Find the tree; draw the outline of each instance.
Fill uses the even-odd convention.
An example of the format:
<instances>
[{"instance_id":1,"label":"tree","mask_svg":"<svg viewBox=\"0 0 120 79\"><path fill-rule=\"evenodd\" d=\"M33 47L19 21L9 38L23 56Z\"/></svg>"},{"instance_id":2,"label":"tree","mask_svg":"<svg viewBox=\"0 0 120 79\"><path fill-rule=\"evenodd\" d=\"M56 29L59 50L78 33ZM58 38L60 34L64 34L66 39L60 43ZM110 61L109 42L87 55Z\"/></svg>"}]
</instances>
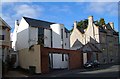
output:
<instances>
[{"instance_id":1,"label":"tree","mask_svg":"<svg viewBox=\"0 0 120 79\"><path fill-rule=\"evenodd\" d=\"M77 27L80 28L86 29L88 25L88 19L83 20L85 21L81 20L81 21L77 23Z\"/></svg>"},{"instance_id":2,"label":"tree","mask_svg":"<svg viewBox=\"0 0 120 79\"><path fill-rule=\"evenodd\" d=\"M99 25L105 25L105 21L104 18L101 18L99 22Z\"/></svg>"},{"instance_id":3,"label":"tree","mask_svg":"<svg viewBox=\"0 0 120 79\"><path fill-rule=\"evenodd\" d=\"M88 25L88 19L82 20L81 21L77 22L77 27L78 29L83 30L83 29L86 29ZM70 30L71 33L73 31L73 28ZM74 27L74 26L73 26Z\"/></svg>"},{"instance_id":4,"label":"tree","mask_svg":"<svg viewBox=\"0 0 120 79\"><path fill-rule=\"evenodd\" d=\"M77 23L77 27L82 27L83 23L82 19L81 21Z\"/></svg>"}]
</instances>

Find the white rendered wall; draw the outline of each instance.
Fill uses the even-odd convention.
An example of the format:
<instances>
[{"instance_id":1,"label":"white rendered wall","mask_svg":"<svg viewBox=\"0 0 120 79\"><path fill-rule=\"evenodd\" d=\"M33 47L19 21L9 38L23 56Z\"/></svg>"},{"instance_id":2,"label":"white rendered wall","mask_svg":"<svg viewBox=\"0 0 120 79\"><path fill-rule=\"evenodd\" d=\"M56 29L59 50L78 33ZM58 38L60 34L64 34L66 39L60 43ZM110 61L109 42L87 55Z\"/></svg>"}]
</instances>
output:
<instances>
[{"instance_id":1,"label":"white rendered wall","mask_svg":"<svg viewBox=\"0 0 120 79\"><path fill-rule=\"evenodd\" d=\"M14 51L18 50L16 48L17 36L17 30L19 26L17 25L17 21L15 21L15 26L14 30L12 34L12 47L14 50Z\"/></svg>"},{"instance_id":2,"label":"white rendered wall","mask_svg":"<svg viewBox=\"0 0 120 79\"><path fill-rule=\"evenodd\" d=\"M61 33L61 29L64 27L59 24L53 24L51 25L50 26L52 30L52 38L53 48L62 48L62 44Z\"/></svg>"},{"instance_id":3,"label":"white rendered wall","mask_svg":"<svg viewBox=\"0 0 120 79\"><path fill-rule=\"evenodd\" d=\"M70 33L67 33L68 37L66 39L66 32L65 31L63 32L64 36L64 49L70 49ZM64 30L65 30L65 29L64 28Z\"/></svg>"},{"instance_id":4,"label":"white rendered wall","mask_svg":"<svg viewBox=\"0 0 120 79\"><path fill-rule=\"evenodd\" d=\"M29 28L29 38L28 42L29 46L37 44L38 38L38 28L30 27Z\"/></svg>"},{"instance_id":5,"label":"white rendered wall","mask_svg":"<svg viewBox=\"0 0 120 79\"><path fill-rule=\"evenodd\" d=\"M51 25L50 26L52 30L52 38L53 48L62 48L62 44L63 44L63 48L69 49L69 39L68 41L69 37L69 34L67 39L64 37L66 37L65 34L65 29L63 24L53 24ZM53 68L68 68L68 60L66 61L62 61L62 54L53 54ZM63 29L63 41L61 38L61 29ZM66 43L67 46L65 46L65 41Z\"/></svg>"},{"instance_id":6,"label":"white rendered wall","mask_svg":"<svg viewBox=\"0 0 120 79\"><path fill-rule=\"evenodd\" d=\"M68 54L64 54L64 61L62 61L62 54L53 54L53 68L55 69L59 69L60 67L60 69L64 68L68 68ZM67 59L67 60L66 61L66 59Z\"/></svg>"},{"instance_id":7,"label":"white rendered wall","mask_svg":"<svg viewBox=\"0 0 120 79\"><path fill-rule=\"evenodd\" d=\"M78 40L82 43L81 44L84 44L82 45L86 44L86 39L85 41L86 35L83 35L82 32L81 34L77 28L74 28L72 34L70 36L70 46L73 51L72 47L76 41L77 40ZM79 48L77 47L73 49L75 49L75 50ZM81 47L83 45L79 46Z\"/></svg>"},{"instance_id":8,"label":"white rendered wall","mask_svg":"<svg viewBox=\"0 0 120 79\"><path fill-rule=\"evenodd\" d=\"M29 25L28 24L24 19L23 17L19 25L17 33L17 50L20 50L24 48L28 48L29 46L28 39L29 41Z\"/></svg>"},{"instance_id":9,"label":"white rendered wall","mask_svg":"<svg viewBox=\"0 0 120 79\"><path fill-rule=\"evenodd\" d=\"M68 33L68 38L66 38L66 34L65 29L63 24L54 24L50 25L50 26L52 30L52 36L53 48L62 48L62 43L63 45L64 50L65 49L69 49L70 47L70 33ZM62 42L61 35L61 29L63 29L63 40ZM66 42L66 46L65 44Z\"/></svg>"},{"instance_id":10,"label":"white rendered wall","mask_svg":"<svg viewBox=\"0 0 120 79\"><path fill-rule=\"evenodd\" d=\"M51 47L51 33L50 29L44 29L44 47Z\"/></svg>"},{"instance_id":11,"label":"white rendered wall","mask_svg":"<svg viewBox=\"0 0 120 79\"><path fill-rule=\"evenodd\" d=\"M87 27L85 34L87 37L86 37L86 44L87 42L95 43L95 41L99 42L99 36L98 35L99 33L98 33L99 31L98 31L98 27L97 26L95 26L95 24L93 23L94 20L93 20L93 17L91 16L88 17L88 27ZM90 40L91 37L93 40ZM94 40L94 41L93 41Z\"/></svg>"},{"instance_id":12,"label":"white rendered wall","mask_svg":"<svg viewBox=\"0 0 120 79\"><path fill-rule=\"evenodd\" d=\"M41 73L41 58L40 45L34 45L33 49L35 50L33 51L34 50L29 50L29 48L26 48L19 51L19 56L18 54L19 58L18 56L19 60L19 63L20 67L25 69L29 69L29 66L35 66L36 68L35 72L37 73Z\"/></svg>"},{"instance_id":13,"label":"white rendered wall","mask_svg":"<svg viewBox=\"0 0 120 79\"><path fill-rule=\"evenodd\" d=\"M100 43L99 32L99 26L97 26L94 24L93 23L94 27L95 35L96 42Z\"/></svg>"}]
</instances>

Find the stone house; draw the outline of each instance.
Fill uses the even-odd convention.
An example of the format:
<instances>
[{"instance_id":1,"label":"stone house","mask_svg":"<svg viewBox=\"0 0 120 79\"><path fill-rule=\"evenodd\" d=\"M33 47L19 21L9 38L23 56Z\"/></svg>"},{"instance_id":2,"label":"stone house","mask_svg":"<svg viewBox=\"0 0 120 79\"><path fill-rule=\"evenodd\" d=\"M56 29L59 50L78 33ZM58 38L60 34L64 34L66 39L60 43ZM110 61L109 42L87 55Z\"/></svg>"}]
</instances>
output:
<instances>
[{"instance_id":1,"label":"stone house","mask_svg":"<svg viewBox=\"0 0 120 79\"><path fill-rule=\"evenodd\" d=\"M88 19L88 24L86 29L79 29L77 26L77 22L75 21L74 23L74 27L72 32L70 36L70 44L71 50L75 50L79 49L83 46L87 44L88 42L94 44L97 48L101 50L102 53L99 53L93 55L94 59L97 59L99 62L104 64L105 63L111 63L115 62L113 63L117 62L118 58L118 41L119 35L118 37L118 32L116 32L114 28L114 24L111 22L105 25L99 26L95 20L94 22L93 16L89 16ZM83 59L85 56L87 60L87 56L83 55Z\"/></svg>"},{"instance_id":2,"label":"stone house","mask_svg":"<svg viewBox=\"0 0 120 79\"><path fill-rule=\"evenodd\" d=\"M11 55L10 54L11 47L10 34L11 27L0 17L0 59L4 62L6 62L7 56Z\"/></svg>"}]
</instances>

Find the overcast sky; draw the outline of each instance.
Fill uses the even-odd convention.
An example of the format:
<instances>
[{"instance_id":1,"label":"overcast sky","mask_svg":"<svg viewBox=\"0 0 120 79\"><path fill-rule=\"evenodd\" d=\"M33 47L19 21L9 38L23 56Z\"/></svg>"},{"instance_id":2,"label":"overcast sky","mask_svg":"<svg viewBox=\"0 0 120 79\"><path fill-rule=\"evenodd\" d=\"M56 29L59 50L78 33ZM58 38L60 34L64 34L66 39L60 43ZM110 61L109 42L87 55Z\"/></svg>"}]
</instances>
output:
<instances>
[{"instance_id":1,"label":"overcast sky","mask_svg":"<svg viewBox=\"0 0 120 79\"><path fill-rule=\"evenodd\" d=\"M25 2L18 2L16 1L18 0L14 0L12 0L17 2L4 2L3 2L1 6L2 6L2 10L1 14L3 19L12 27L12 31L13 33L14 25L14 21L18 19L19 20L24 16L41 20L43 20L57 23L61 23L64 24L67 29L71 29L74 21L76 20L77 21L83 20L89 18L87 17L92 15L94 18L94 20L100 20L100 18L104 18L106 23L110 22L114 22L115 28L115 30L118 30L118 3L114 1L114 2L83 2L85 1L81 2L31 2L33 1ZM6 0L4 1L8 1L10 0Z\"/></svg>"}]
</instances>

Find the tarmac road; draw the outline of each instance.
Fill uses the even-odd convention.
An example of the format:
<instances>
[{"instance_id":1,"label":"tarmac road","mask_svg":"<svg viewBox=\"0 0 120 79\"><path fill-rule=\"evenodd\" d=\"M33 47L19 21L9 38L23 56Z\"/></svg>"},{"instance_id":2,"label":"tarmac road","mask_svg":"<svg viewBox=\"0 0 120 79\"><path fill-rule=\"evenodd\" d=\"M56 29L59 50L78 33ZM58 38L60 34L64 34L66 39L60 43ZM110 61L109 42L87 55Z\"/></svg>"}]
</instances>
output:
<instances>
[{"instance_id":1,"label":"tarmac road","mask_svg":"<svg viewBox=\"0 0 120 79\"><path fill-rule=\"evenodd\" d=\"M105 65L99 68L91 69L86 69L80 70L73 72L72 72L61 74L56 75L56 77L119 77L120 75L119 71L120 73L119 69L119 65L114 65L108 66L110 65Z\"/></svg>"},{"instance_id":2,"label":"tarmac road","mask_svg":"<svg viewBox=\"0 0 120 79\"><path fill-rule=\"evenodd\" d=\"M41 77L47 77L51 78L49 77L53 78L54 76L54 78L59 77L66 77L66 79L69 78L73 77L73 78L77 77L75 78L79 77L83 77L79 79L94 79L92 78L89 77L97 77L95 79L100 79L98 77L104 77L101 79L106 79L108 76L109 78L108 79L116 79L117 76L117 79L120 79L120 78L118 78L120 75L119 71L120 73L119 67L120 65L115 65L109 64L107 65L101 65L101 66L97 68L87 69L82 69L68 70L56 70L51 72L47 74L43 74L33 75L29 75L22 73L19 71L9 71L11 72L7 74L6 77L28 77L26 78L33 77L38 77L36 78ZM114 77L116 78L111 78Z\"/></svg>"}]
</instances>

